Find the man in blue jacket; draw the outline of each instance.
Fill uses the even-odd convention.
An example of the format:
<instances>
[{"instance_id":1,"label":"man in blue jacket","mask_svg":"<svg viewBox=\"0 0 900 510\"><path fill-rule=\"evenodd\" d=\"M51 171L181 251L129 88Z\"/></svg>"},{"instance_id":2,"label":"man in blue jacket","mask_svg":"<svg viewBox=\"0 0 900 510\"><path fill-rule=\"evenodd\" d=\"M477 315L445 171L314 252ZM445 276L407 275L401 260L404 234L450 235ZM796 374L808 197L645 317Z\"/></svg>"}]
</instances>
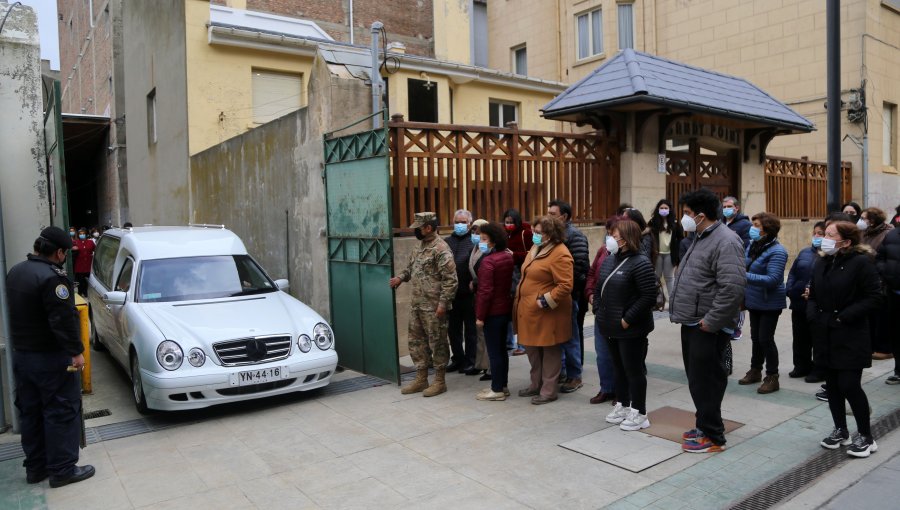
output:
<instances>
[{"instance_id":1,"label":"man in blue jacket","mask_svg":"<svg viewBox=\"0 0 900 510\"><path fill-rule=\"evenodd\" d=\"M720 408L727 384L727 371L725 358L746 284L746 274L743 245L739 237L717 220L720 204L717 196L711 190L702 189L685 194L681 200L683 215L681 223L686 232L696 232L695 239L679 266L670 299L670 320L681 325L682 353L691 396L696 408L696 428L683 433L683 450L691 453L721 452L726 442Z\"/></svg>"}]
</instances>

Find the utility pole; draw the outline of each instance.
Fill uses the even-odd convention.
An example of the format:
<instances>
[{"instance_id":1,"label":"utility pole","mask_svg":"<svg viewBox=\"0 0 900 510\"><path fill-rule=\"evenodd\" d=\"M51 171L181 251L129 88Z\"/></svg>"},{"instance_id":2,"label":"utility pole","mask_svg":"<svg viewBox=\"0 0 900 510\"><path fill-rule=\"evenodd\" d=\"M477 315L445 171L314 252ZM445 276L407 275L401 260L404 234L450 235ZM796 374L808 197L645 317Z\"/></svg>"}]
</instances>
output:
<instances>
[{"instance_id":1,"label":"utility pole","mask_svg":"<svg viewBox=\"0 0 900 510\"><path fill-rule=\"evenodd\" d=\"M839 211L841 203L841 154L840 147L841 139L840 118L841 110L840 87L840 4L839 0L826 0L826 7L827 73L827 164L828 168L827 195L827 212Z\"/></svg>"},{"instance_id":2,"label":"utility pole","mask_svg":"<svg viewBox=\"0 0 900 510\"><path fill-rule=\"evenodd\" d=\"M377 129L381 127L382 120L381 115L375 115L382 110L382 82L380 73L379 42L379 37L380 33L383 28L383 23L376 21L371 25L371 46L372 60L370 73L372 92L372 102L373 128Z\"/></svg>"}]
</instances>

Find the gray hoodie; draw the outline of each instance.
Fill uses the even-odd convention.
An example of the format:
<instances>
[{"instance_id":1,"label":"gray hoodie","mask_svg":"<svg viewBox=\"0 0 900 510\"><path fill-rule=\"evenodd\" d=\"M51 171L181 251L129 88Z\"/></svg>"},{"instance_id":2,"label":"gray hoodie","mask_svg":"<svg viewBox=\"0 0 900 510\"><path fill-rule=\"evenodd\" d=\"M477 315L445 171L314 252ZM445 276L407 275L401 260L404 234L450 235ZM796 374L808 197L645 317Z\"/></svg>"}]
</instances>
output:
<instances>
[{"instance_id":1,"label":"gray hoodie","mask_svg":"<svg viewBox=\"0 0 900 510\"><path fill-rule=\"evenodd\" d=\"M693 243L679 265L670 299L670 321L692 326L702 320L709 330L716 332L726 328L734 328L736 317L743 299L746 279L745 259L742 240L735 233L720 222L716 222L701 233L697 234Z\"/></svg>"}]
</instances>

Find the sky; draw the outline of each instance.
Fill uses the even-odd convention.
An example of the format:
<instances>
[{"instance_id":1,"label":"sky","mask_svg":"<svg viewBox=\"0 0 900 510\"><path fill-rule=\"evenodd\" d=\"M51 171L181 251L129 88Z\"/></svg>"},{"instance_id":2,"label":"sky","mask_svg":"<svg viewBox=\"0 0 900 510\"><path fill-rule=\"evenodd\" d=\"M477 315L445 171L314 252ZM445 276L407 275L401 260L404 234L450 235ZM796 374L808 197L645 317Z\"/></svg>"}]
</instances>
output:
<instances>
[{"instance_id":1,"label":"sky","mask_svg":"<svg viewBox=\"0 0 900 510\"><path fill-rule=\"evenodd\" d=\"M38 20L41 51L41 58L50 60L52 70L60 70L59 57L59 42L58 31L57 0L20 0L22 4L30 6L37 12Z\"/></svg>"}]
</instances>

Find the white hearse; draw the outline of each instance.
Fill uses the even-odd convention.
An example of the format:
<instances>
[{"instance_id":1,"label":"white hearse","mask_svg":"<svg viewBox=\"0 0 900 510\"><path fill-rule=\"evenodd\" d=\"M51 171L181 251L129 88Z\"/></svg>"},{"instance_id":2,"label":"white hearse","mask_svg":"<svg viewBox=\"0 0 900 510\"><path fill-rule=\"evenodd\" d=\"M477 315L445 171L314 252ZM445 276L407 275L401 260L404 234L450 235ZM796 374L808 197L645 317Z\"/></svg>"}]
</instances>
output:
<instances>
[{"instance_id":1,"label":"white hearse","mask_svg":"<svg viewBox=\"0 0 900 510\"><path fill-rule=\"evenodd\" d=\"M285 292L288 280L273 281L253 259L238 236L221 226L150 227L107 230L100 238L94 256L88 291L92 330L92 343L96 351L106 348L131 376L135 405L139 411L191 409L327 386L338 364L332 329L318 313Z\"/></svg>"}]
</instances>

